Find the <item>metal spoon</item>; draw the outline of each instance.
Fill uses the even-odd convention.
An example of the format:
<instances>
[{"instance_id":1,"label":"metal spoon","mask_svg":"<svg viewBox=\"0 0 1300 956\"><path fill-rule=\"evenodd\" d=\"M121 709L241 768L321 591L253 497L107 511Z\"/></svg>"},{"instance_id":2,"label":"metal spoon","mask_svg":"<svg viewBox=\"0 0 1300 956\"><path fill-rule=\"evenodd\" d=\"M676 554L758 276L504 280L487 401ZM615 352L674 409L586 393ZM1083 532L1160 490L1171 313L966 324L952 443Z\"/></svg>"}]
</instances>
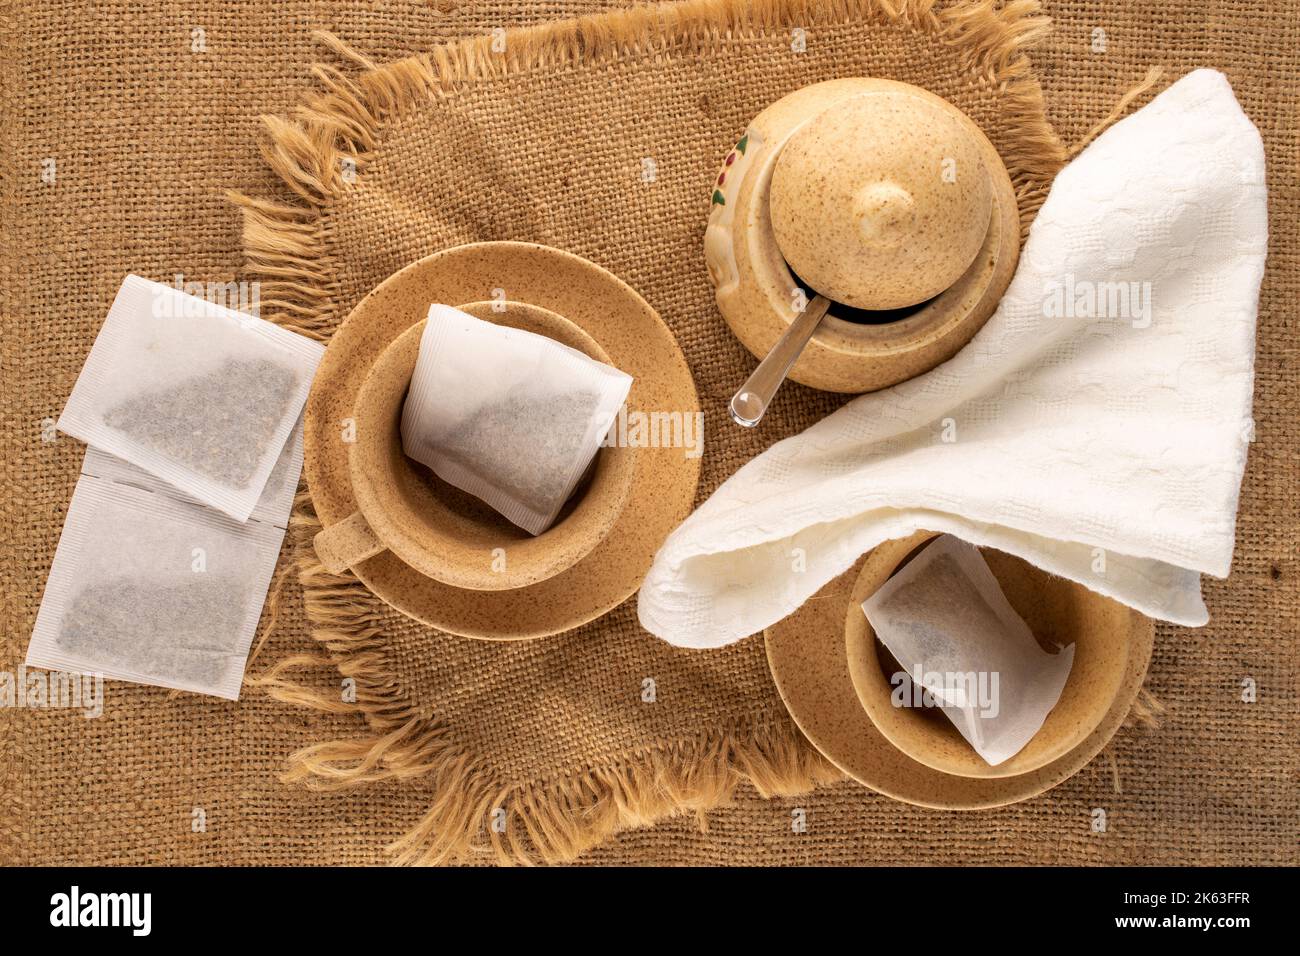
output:
<instances>
[{"instance_id":1,"label":"metal spoon","mask_svg":"<svg viewBox=\"0 0 1300 956\"><path fill-rule=\"evenodd\" d=\"M729 408L731 416L736 423L745 427L753 427L758 424L783 381L830 307L830 300L817 294L795 318L785 332L731 400Z\"/></svg>"}]
</instances>

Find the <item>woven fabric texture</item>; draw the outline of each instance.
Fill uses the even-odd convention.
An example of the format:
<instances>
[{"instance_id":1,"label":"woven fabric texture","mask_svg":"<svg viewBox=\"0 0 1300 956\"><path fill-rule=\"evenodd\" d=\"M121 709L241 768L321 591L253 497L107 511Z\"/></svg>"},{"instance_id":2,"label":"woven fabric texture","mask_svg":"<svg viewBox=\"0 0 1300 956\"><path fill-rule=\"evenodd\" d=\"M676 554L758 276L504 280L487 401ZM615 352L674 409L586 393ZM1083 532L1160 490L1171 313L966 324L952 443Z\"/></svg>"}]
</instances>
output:
<instances>
[{"instance_id":1,"label":"woven fabric texture","mask_svg":"<svg viewBox=\"0 0 1300 956\"><path fill-rule=\"evenodd\" d=\"M1128 8L1098 3L1047 4L1057 26L1031 54L1051 120L1066 143L1077 142L1154 63L1175 75L1200 64L1224 69L1264 137L1270 165L1272 249L1261 302L1254 445L1243 494L1233 577L1206 585L1212 621L1203 631L1161 627L1148 685L1168 709L1160 731L1126 735L1104 756L1047 796L1004 810L952 816L901 806L847 782L768 801L741 785L732 806L708 811L706 831L692 814L612 836L578 858L597 863L1294 862L1299 805L1293 744L1300 719L1295 684L1296 387L1289 372L1297 271L1296 195L1297 9L1262 11L1227 3ZM123 4L81 5L29 4L0 10L4 77L3 261L4 623L0 670L18 669L83 450L68 438L42 442L42 421L57 415L124 272L227 281L241 275L241 220L222 188L302 204L258 156L258 113L288 112L314 89L308 66L324 53L309 31L325 27L378 63L441 43L591 11L596 4L442 3L423 8L282 4L223 14L221 4L167 5L147 14ZM751 115L785 90L873 62L860 43L873 27L860 23L809 31L807 58L777 70L789 31L699 56L683 86L679 63L657 61L609 71L660 92L669 108L653 130L628 126L608 74L505 77L457 91L437 124L404 117L361 171L388 198L335 218L339 310L410 258L467 239L528 238L564 246L604 264L646 294L681 338L706 407L717 408L751 361L715 318L698 252L705 206L677 184L712 166ZM109 683L103 718L35 708L0 712L0 861L38 863L381 863L388 843L420 827L439 794L427 774L323 794L279 781L288 753L325 741L364 738L368 726L355 712L323 713L247 689L240 704ZM649 643L628 603L602 621L555 640L504 650L450 639L390 619L393 669L416 702L455 730L466 753L490 755L499 786L568 777L657 743L687 749L702 723L773 741L788 728L755 639L706 657ZM838 404L828 396L792 387L760 434L722 437L706 454L703 494L767 443L804 426ZM294 575L285 573L274 636L252 669L316 650ZM455 178L384 160L401 154L460 157ZM898 77L925 82L926 45L893 54ZM328 695L338 675L325 666L299 673L297 683ZM964 105L988 128L997 124L997 90ZM642 157L658 158L661 191L639 182ZM637 696L643 676L655 676L660 698L651 710ZM597 129L579 129L593 103L610 104ZM1107 833L1092 832L1095 807L1108 810ZM794 807L807 811L807 832L790 827ZM493 132L482 140L467 136L470 118ZM1241 700L1246 677L1259 688L1256 703ZM797 769L815 775L815 761L798 757Z\"/></svg>"}]
</instances>

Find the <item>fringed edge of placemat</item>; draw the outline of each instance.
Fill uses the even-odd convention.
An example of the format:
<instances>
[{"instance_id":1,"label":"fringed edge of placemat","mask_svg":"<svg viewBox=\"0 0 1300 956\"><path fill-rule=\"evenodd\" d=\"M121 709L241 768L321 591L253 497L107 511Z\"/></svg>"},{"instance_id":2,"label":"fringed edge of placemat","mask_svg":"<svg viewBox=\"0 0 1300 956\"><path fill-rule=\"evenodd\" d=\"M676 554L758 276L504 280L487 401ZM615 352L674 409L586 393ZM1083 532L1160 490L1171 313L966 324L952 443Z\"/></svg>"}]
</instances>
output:
<instances>
[{"instance_id":1,"label":"fringed edge of placemat","mask_svg":"<svg viewBox=\"0 0 1300 956\"><path fill-rule=\"evenodd\" d=\"M811 26L852 17L875 18L925 31L960 51L966 66L1002 92L1017 144L1002 155L1016 187L1023 233L1032 221L1067 153L1045 116L1042 91L1023 52L1051 28L1036 0L967 0L938 10L934 0L690 0L679 5L635 8L510 32L506 52L493 52L491 36L465 40L381 67L326 33L317 36L339 56L366 71L354 77L323 63L312 68L325 91L312 96L289 117L263 117L269 136L262 149L269 164L305 205L299 206L229 194L243 210L247 269L261 280L263 316L319 340L327 340L337 320L337 289L324 210L346 193L352 172L362 173L384 127L414 106L451 95L469 81L573 64L592 64L650 52L697 52L778 27ZM292 518L297 566L313 636L326 653L293 655L248 681L279 700L335 713L361 713L373 731L368 737L320 743L292 754L284 780L320 790L338 790L382 780L418 778L432 788L435 800L419 823L389 848L399 863L435 864L475 851L493 853L501 863L565 862L624 828L645 826L684 812L704 813L728 802L743 781L765 796L795 795L844 776L810 746L790 720L709 732L698 739L657 744L624 761L555 780L503 785L483 762L457 745L445 723L417 711L387 669L382 621L367 590L352 576L329 575L315 558L309 542L320 525L307 496L301 494ZM354 683L355 704L324 695L288 676L297 667L329 664ZM1149 722L1159 706L1146 692L1129 722Z\"/></svg>"},{"instance_id":2,"label":"fringed edge of placemat","mask_svg":"<svg viewBox=\"0 0 1300 956\"><path fill-rule=\"evenodd\" d=\"M691 0L676 4L648 5L510 31L504 50L493 50L496 39L489 35L460 41L381 66L326 32L314 34L341 59L365 71L350 77L331 64L315 64L311 71L324 88L285 117L263 116L269 136L262 153L290 189L312 207L321 207L345 195L353 178L362 171L384 127L416 105L455 95L464 85L488 78L575 65L594 65L649 53L689 55L710 51L726 43L761 37L775 28L812 27L858 18L901 25L930 35L956 52L964 69L1000 91L1012 144L1000 153L1016 189L1024 234L1068 154L1045 115L1042 92L1025 52L1050 32L1050 19L1042 14L1038 0L966 0L941 7L937 0ZM302 212L273 204L262 209L273 232L282 218L299 227ZM309 328L321 328L293 299L285 301ZM295 255L289 266L312 264ZM304 238L295 228L291 240ZM250 253L262 247L254 241Z\"/></svg>"},{"instance_id":3,"label":"fringed edge of placemat","mask_svg":"<svg viewBox=\"0 0 1300 956\"><path fill-rule=\"evenodd\" d=\"M392 680L384 658L383 618L372 596L352 575L331 575L316 558L309 544L321 527L307 494L299 494L292 521L293 551L313 632L326 654L293 654L245 682L282 701L327 712L363 714L374 732L371 736L312 745L291 755L283 780L319 791L336 791L385 780L421 779L438 795L420 822L388 848L401 864L439 864L476 852L491 854L503 864L567 862L622 829L645 826L684 812L704 813L730 802L741 783L750 783L763 797L790 796L842 778L842 774L806 743L788 718L759 726L713 730L695 739L663 744L607 766L586 769L569 777L502 786L487 766L454 742L445 723L414 708L402 688ZM352 682L355 704L314 690L289 675L300 668L331 665Z\"/></svg>"}]
</instances>

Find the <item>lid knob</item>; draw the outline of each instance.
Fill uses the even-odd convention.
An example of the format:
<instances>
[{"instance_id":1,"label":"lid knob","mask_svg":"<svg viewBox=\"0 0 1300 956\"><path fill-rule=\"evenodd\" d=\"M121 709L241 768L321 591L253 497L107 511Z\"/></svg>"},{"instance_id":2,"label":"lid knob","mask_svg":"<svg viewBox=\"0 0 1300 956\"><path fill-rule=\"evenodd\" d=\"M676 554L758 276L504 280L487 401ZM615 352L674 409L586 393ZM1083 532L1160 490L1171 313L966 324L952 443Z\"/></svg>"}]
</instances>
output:
<instances>
[{"instance_id":1,"label":"lid knob","mask_svg":"<svg viewBox=\"0 0 1300 956\"><path fill-rule=\"evenodd\" d=\"M818 294L856 308L877 310L900 308L923 302L946 289L967 270L981 247L992 216L992 185L972 123L951 104L921 89L897 83L896 88L856 96L814 118L792 136L777 159L771 182L770 213L777 244L792 270Z\"/></svg>"},{"instance_id":2,"label":"lid knob","mask_svg":"<svg viewBox=\"0 0 1300 956\"><path fill-rule=\"evenodd\" d=\"M851 212L859 227L861 243L874 248L891 249L902 244L917 231L918 213L916 200L907 189L895 182L882 181L866 184L853 196Z\"/></svg>"}]
</instances>

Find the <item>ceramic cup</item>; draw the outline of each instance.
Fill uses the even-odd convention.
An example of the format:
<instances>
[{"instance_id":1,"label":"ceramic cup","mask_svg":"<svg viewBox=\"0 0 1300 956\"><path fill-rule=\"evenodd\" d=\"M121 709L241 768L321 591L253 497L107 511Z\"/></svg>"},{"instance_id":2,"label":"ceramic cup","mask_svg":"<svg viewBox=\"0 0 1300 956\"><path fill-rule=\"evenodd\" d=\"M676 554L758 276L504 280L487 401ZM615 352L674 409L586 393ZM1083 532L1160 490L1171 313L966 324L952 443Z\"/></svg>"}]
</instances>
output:
<instances>
[{"instance_id":1,"label":"ceramic cup","mask_svg":"<svg viewBox=\"0 0 1300 956\"><path fill-rule=\"evenodd\" d=\"M1008 777L1036 770L1058 759L1082 742L1103 720L1121 688L1128 660L1131 631L1128 608L1077 584L1052 575L1016 557L990 549L981 551L1008 600L1046 650L1075 643L1075 657L1062 695L1040 729L1021 751L997 766L989 766L963 738L948 718L937 708L894 707L890 677L899 667L877 638L860 605L936 535L932 532L919 532L909 538L885 542L869 555L856 583L847 613L845 632L849 671L856 693L868 716L886 739L914 760L941 772L964 777Z\"/></svg>"},{"instance_id":2,"label":"ceramic cup","mask_svg":"<svg viewBox=\"0 0 1300 956\"><path fill-rule=\"evenodd\" d=\"M388 549L424 575L457 587L475 590L506 590L534 584L564 571L586 556L610 531L626 503L632 485L635 462L631 447L603 447L553 525L536 537L515 526L477 498L440 480L426 467L403 454L400 430L401 412L415 367L425 322L421 321L394 340L378 358L362 385L353 410L356 438L349 451L349 470L358 511L318 533L313 544L327 570L338 573ZM475 317L547 336L607 364L610 359L597 342L575 324L548 310L519 302L480 302L458 307Z\"/></svg>"}]
</instances>

